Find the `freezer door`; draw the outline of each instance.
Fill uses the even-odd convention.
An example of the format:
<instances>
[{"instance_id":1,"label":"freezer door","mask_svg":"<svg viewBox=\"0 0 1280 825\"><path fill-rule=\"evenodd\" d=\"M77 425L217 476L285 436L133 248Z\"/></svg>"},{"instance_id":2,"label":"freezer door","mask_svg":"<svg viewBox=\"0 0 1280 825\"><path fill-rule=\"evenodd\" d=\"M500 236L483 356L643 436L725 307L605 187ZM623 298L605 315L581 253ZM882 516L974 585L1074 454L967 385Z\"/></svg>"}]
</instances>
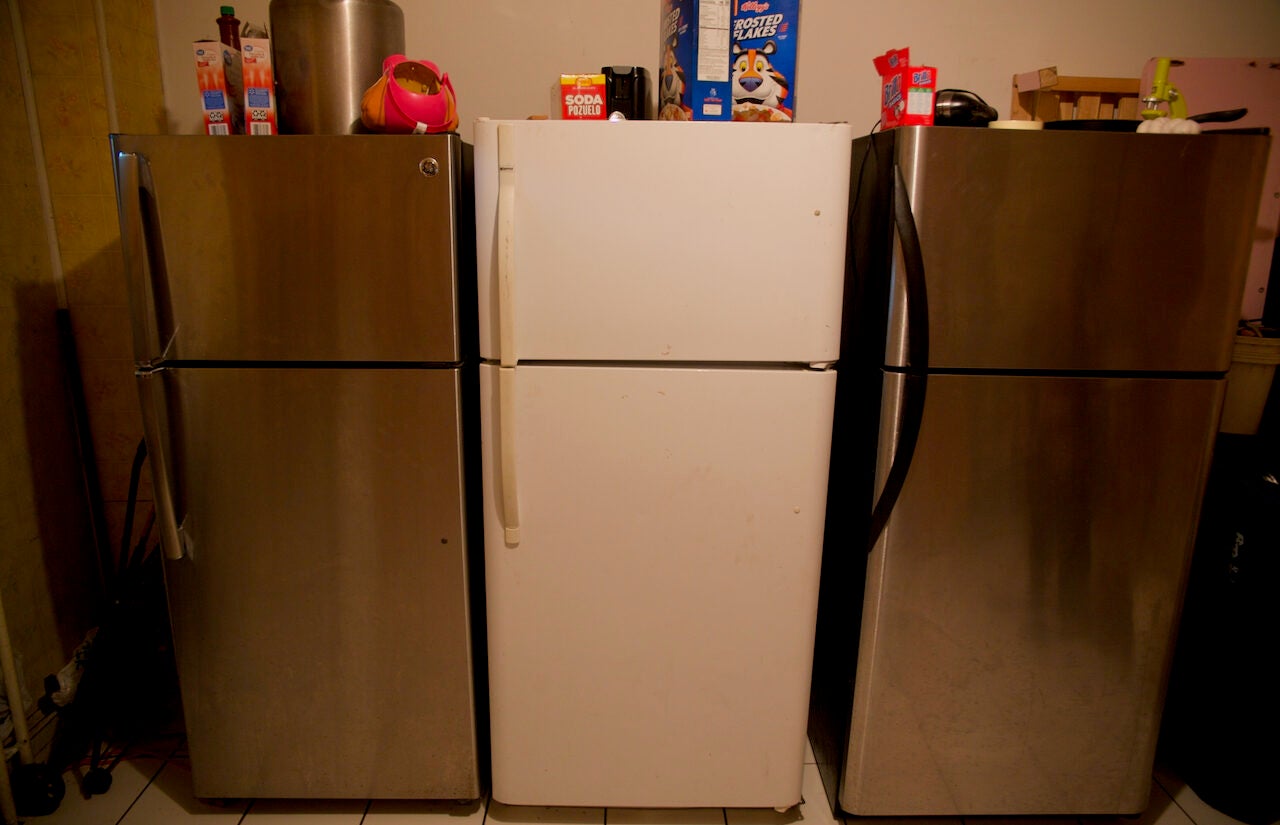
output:
<instances>
[{"instance_id":1,"label":"freezer door","mask_svg":"<svg viewBox=\"0 0 1280 825\"><path fill-rule=\"evenodd\" d=\"M460 144L456 136L284 136L263 140L245 136L211 140L203 136L119 136L112 137L137 361L177 360L366 361L455 362L461 359L458 320L459 219L471 223L470 211L458 213L461 182Z\"/></svg>"},{"instance_id":2,"label":"freezer door","mask_svg":"<svg viewBox=\"0 0 1280 825\"><path fill-rule=\"evenodd\" d=\"M635 122L480 121L476 125L476 226L482 357L507 363L530 360L830 362L838 356L852 129L842 124L794 124L781 129L756 124Z\"/></svg>"},{"instance_id":3,"label":"freezer door","mask_svg":"<svg viewBox=\"0 0 1280 825\"><path fill-rule=\"evenodd\" d=\"M910 127L876 139L893 140L919 238L927 297L929 366L937 368L1226 372L1249 261L1269 138L1255 135L1159 135L1088 132L1038 132ZM908 298L901 256L894 266L888 365L906 366ZM874 173L889 175L893 170L880 166Z\"/></svg>"},{"instance_id":4,"label":"freezer door","mask_svg":"<svg viewBox=\"0 0 1280 825\"><path fill-rule=\"evenodd\" d=\"M515 368L514 381L499 387L498 367L481 365L487 598L494 799L511 804L676 807L785 807L800 798L835 380L834 373L802 370L536 366ZM515 547L505 542L502 502L507 478L518 487L522 537ZM514 390L513 418L503 421L501 393Z\"/></svg>"},{"instance_id":5,"label":"freezer door","mask_svg":"<svg viewBox=\"0 0 1280 825\"><path fill-rule=\"evenodd\" d=\"M1161 708L1215 426L1224 389L1222 381L998 376L930 376L919 442L897 505L869 561L850 738L840 800L847 812L863 815L1135 814L1147 806ZM895 446L896 401L904 376L889 374L881 442L881 472Z\"/></svg>"},{"instance_id":6,"label":"freezer door","mask_svg":"<svg viewBox=\"0 0 1280 825\"><path fill-rule=\"evenodd\" d=\"M460 441L459 372L451 369L210 369L163 369L139 380L163 382L178 489L174 497L184 542L182 559L166 560L165 575L197 797L476 798L479 788Z\"/></svg>"}]
</instances>

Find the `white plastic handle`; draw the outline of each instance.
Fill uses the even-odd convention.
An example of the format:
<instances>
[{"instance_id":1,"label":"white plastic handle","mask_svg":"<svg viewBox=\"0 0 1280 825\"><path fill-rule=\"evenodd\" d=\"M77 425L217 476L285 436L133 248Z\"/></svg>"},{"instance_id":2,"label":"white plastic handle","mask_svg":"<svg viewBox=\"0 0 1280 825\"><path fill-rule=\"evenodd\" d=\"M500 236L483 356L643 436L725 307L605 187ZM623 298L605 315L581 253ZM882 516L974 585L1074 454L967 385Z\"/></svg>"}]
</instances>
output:
<instances>
[{"instance_id":1,"label":"white plastic handle","mask_svg":"<svg viewBox=\"0 0 1280 825\"><path fill-rule=\"evenodd\" d=\"M504 526L504 538L507 545L514 546L520 544L520 525L519 502L517 489L514 416L515 406L515 367L498 367L498 390L499 408L498 412L500 468L502 491L502 514Z\"/></svg>"},{"instance_id":2,"label":"white plastic handle","mask_svg":"<svg viewBox=\"0 0 1280 825\"><path fill-rule=\"evenodd\" d=\"M514 234L515 174L512 144L513 136L510 125L499 125L498 130L498 197L497 220L498 244L498 314L499 336L499 362L502 367L515 367L517 360L515 349L515 321L513 313L514 298L513 293L514 261Z\"/></svg>"},{"instance_id":3,"label":"white plastic handle","mask_svg":"<svg viewBox=\"0 0 1280 825\"><path fill-rule=\"evenodd\" d=\"M499 176L497 221L498 243L498 315L499 337L498 410L502 517L504 525L504 538L507 545L514 546L520 543L520 520L516 473L515 430L514 426L516 358L513 309L515 172L512 143L514 130L508 125L499 125L497 135Z\"/></svg>"}]
</instances>

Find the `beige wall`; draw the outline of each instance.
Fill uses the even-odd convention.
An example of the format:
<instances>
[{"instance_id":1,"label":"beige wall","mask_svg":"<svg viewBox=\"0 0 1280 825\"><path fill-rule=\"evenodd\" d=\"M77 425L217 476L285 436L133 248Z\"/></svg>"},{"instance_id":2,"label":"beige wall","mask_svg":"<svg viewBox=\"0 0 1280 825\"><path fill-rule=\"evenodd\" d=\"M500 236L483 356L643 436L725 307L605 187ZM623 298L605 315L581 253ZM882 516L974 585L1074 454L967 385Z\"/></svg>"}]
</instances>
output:
<instances>
[{"instance_id":1,"label":"beige wall","mask_svg":"<svg viewBox=\"0 0 1280 825\"><path fill-rule=\"evenodd\" d=\"M975 90L1008 117L1011 75L1051 65L1070 75L1138 77L1151 56L1212 57L1274 56L1280 45L1280 3L1275 0L1228 0L1214 5L1195 0L1075 0L1063 3L1029 3L1024 0L919 0L868 2L864 0L802 0L796 89L797 117L803 121L847 121L866 131L878 120L878 91L871 58L891 48L909 46L916 61L938 67L941 85ZM478 116L515 117L548 113L550 85L561 71L593 71L606 64L640 64L654 71L657 59L659 0L397 0L405 16L408 55L433 60L449 73L459 96L463 137L470 139L472 120ZM170 129L187 134L199 130L199 108L191 64L190 41L216 35L217 4L178 0L155 0ZM267 22L269 0L235 2L239 18Z\"/></svg>"},{"instance_id":2,"label":"beige wall","mask_svg":"<svg viewBox=\"0 0 1280 825\"><path fill-rule=\"evenodd\" d=\"M141 431L132 362L108 136L110 129L153 132L165 129L152 0L6 0L0 7L0 147L0 349L0 584L15 648L25 661L26 687L38 698L42 677L61 668L92 622L100 585L88 506L78 462L65 363L59 353L56 312L68 308L87 403L95 465L102 486L108 541L119 544L132 459ZM138 528L148 512L144 503L138 515Z\"/></svg>"}]
</instances>

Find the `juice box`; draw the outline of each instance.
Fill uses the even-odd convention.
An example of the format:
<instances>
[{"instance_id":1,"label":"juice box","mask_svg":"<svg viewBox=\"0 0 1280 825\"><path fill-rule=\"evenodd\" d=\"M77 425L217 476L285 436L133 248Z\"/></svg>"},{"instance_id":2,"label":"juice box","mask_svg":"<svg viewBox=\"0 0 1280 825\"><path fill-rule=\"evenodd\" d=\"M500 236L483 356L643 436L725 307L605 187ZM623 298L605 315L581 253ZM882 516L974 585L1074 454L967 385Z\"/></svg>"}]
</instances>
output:
<instances>
[{"instance_id":1,"label":"juice box","mask_svg":"<svg viewBox=\"0 0 1280 825\"><path fill-rule=\"evenodd\" d=\"M242 79L244 90L244 116L246 133L252 135L278 135L276 99L270 41L264 38L241 38Z\"/></svg>"},{"instance_id":2,"label":"juice box","mask_svg":"<svg viewBox=\"0 0 1280 825\"><path fill-rule=\"evenodd\" d=\"M933 125L937 74L935 67L910 65L909 48L888 51L880 57L874 58L874 64L881 78L882 98L881 129L887 129L902 125Z\"/></svg>"},{"instance_id":3,"label":"juice box","mask_svg":"<svg viewBox=\"0 0 1280 825\"><path fill-rule=\"evenodd\" d=\"M608 115L605 104L606 78L602 72L598 74L562 74L560 80L560 111L562 119L571 120L606 120Z\"/></svg>"},{"instance_id":4,"label":"juice box","mask_svg":"<svg viewBox=\"0 0 1280 825\"><path fill-rule=\"evenodd\" d=\"M205 133L211 135L225 135L241 132L243 123L242 101L232 91L223 54L224 46L219 41L201 40L193 44L197 82L200 94ZM235 50L226 49L229 53Z\"/></svg>"},{"instance_id":5,"label":"juice box","mask_svg":"<svg viewBox=\"0 0 1280 825\"><path fill-rule=\"evenodd\" d=\"M730 120L732 112L732 100L730 94L730 36L733 0L661 0L661 37L657 97L658 120Z\"/></svg>"},{"instance_id":6,"label":"juice box","mask_svg":"<svg viewBox=\"0 0 1280 825\"><path fill-rule=\"evenodd\" d=\"M736 121L790 122L794 120L795 100L795 80L800 0L733 0L731 44L731 61L732 119Z\"/></svg>"}]
</instances>

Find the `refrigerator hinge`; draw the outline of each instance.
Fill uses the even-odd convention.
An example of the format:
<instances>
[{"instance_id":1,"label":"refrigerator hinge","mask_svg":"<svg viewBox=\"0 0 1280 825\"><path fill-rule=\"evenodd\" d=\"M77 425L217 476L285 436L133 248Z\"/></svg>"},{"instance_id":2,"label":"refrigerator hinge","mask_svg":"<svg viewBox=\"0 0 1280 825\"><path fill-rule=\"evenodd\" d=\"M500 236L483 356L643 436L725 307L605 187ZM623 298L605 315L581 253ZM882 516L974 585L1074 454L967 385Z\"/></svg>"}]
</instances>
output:
<instances>
[{"instance_id":1,"label":"refrigerator hinge","mask_svg":"<svg viewBox=\"0 0 1280 825\"><path fill-rule=\"evenodd\" d=\"M135 377L150 377L165 370L166 368L161 359L135 364Z\"/></svg>"}]
</instances>

